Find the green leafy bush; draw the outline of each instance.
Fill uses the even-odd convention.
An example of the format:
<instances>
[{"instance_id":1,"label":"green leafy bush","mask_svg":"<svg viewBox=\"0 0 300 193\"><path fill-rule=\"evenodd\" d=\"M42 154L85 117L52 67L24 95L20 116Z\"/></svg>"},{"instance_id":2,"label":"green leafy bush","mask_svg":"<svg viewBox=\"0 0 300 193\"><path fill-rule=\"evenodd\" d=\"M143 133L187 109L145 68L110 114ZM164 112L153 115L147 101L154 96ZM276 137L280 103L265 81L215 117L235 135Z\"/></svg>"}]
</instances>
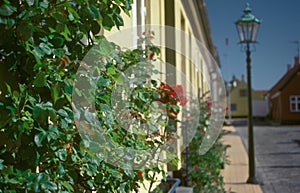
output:
<instances>
[{"instance_id":1,"label":"green leafy bush","mask_svg":"<svg viewBox=\"0 0 300 193\"><path fill-rule=\"evenodd\" d=\"M180 110L179 106L186 102L185 97L174 94L174 90L180 90L180 86L169 87L160 82L148 79L134 88L133 94L128 103L130 110L130 115L139 123L150 122L157 127L149 127L149 133L130 133L119 124L111 113L113 107L110 103L112 91L112 85L118 82L118 77L131 67L138 63L143 72L150 77L157 72L151 67L152 56L159 53L159 49L149 43L147 38L140 41L147 45L144 49L126 50L121 50L118 46L102 37L94 38L102 30L110 30L114 27L118 28L123 25L122 11L128 15L131 7L132 0L101 1L95 0L75 0L71 1L63 0L25 0L15 1L5 0L0 2L0 40L0 180L0 192L93 192L123 192L138 191L139 186L146 180L155 182L157 173L164 173L158 165L150 169L137 170L125 169L109 163L96 153L91 150L92 144L87 144L78 131L78 127L84 128L89 135L93 136L96 130L91 125L84 122L76 122L76 115L73 111L72 97L74 89L74 81L81 62L93 47L99 57L94 76L101 77L87 83L98 89L95 99L96 112L104 132L114 143L137 149L153 148L154 152L161 151L159 147L167 141L175 137L176 129L173 124L178 121L176 117ZM201 173L191 173L191 181L203 182L203 186L219 187L221 181L211 177L217 174L220 163L214 159L222 154L223 146L217 143L208 157L192 158L192 165L206 166L207 159L214 160L215 167L209 171L205 170ZM152 112L156 112L163 116L165 121L153 123ZM166 111L162 113L159 106L150 109L150 105L156 102L164 103ZM199 128L200 134L191 145L191 152L201 138L204 126ZM92 110L88 109L79 109L86 119L91 118ZM96 148L106 149L101 144L96 144ZM81 95L76 90L75 95ZM135 159L129 156L125 159Z\"/></svg>"},{"instance_id":2,"label":"green leafy bush","mask_svg":"<svg viewBox=\"0 0 300 193\"><path fill-rule=\"evenodd\" d=\"M156 179L155 175L164 171L158 166L140 171L122 168L107 162L100 156L91 150L91 145L83 141L77 127L83 127L89 135L94 136L95 132L91 126L82 122L76 122L76 115L73 111L72 96L81 94L74 89L74 81L81 62L92 48L97 52L99 66L96 67L97 79L88 83L97 85L98 93L95 99L97 116L106 135L114 142L124 146L140 149L151 147L156 150L174 135L176 130L173 124L179 111L178 103L184 103L184 98L177 97L170 88L161 88L161 84L155 81L145 82L136 87L134 93L129 101L131 110L130 115L135 117L138 122L151 122L149 104L159 101L165 104L167 110L164 114L167 121L159 123L161 130L157 127L152 127L150 133L131 134L119 125L111 113L112 107L110 101L113 85L121 74L129 68L137 63L150 75L157 72L148 67L154 54L159 54L158 48L146 42L146 49L121 50L118 46L102 37L94 38L102 30L110 30L114 25L118 28L123 25L123 20L120 15L122 11L129 15L130 7L132 0L105 1L92 0L88 1L82 0L67 1L63 0L29 0L13 1L5 0L0 3L0 33L1 37L0 42L0 118L0 192L123 192L136 191L144 180L149 180L152 184ZM91 118L91 109L80 109L82 113L87 119ZM109 48L112 55L107 55ZM97 144L95 148L99 148L101 144ZM144 44L148 39L143 39Z\"/></svg>"},{"instance_id":3,"label":"green leafy bush","mask_svg":"<svg viewBox=\"0 0 300 193\"><path fill-rule=\"evenodd\" d=\"M209 128L209 125L212 120L210 120L212 114L211 109L211 103L210 99L204 99L200 104L201 113L200 111L200 121L198 129L196 134L189 145L189 152L188 156L189 160L188 169L188 182L190 187L191 185L194 189L194 192L200 193L213 192L225 192L223 178L220 171L224 168L226 161L226 151L227 147L220 139L223 134L221 131L221 134L213 145L205 154L200 154L199 149L203 141L203 138ZM183 176L187 176L186 174Z\"/></svg>"},{"instance_id":4,"label":"green leafy bush","mask_svg":"<svg viewBox=\"0 0 300 193\"><path fill-rule=\"evenodd\" d=\"M107 1L85 1L81 0L67 1L30 0L14 1L4 0L0 4L0 33L1 37L0 44L0 71L1 75L0 98L0 192L90 192L94 190L98 192L127 192L135 190L139 187L138 183L144 180L138 171L122 169L108 164L101 160L85 147L75 126L73 112L71 106L71 97L73 89L73 82L79 63L95 43L90 34L96 35L102 28L109 30L114 26L118 27L123 25L123 21L120 15L121 10L129 15L131 0ZM135 53L129 51L124 53L129 55ZM81 42L84 37L87 39L86 43Z\"/></svg>"}]
</instances>

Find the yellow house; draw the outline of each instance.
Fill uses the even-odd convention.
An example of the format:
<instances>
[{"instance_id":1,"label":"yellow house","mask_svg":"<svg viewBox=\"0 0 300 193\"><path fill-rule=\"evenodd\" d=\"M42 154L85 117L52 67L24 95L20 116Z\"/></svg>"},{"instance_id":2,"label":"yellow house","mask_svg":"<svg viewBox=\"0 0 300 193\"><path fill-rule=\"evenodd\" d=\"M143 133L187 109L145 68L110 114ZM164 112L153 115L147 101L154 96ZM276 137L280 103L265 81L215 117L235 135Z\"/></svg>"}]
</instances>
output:
<instances>
[{"instance_id":1,"label":"yellow house","mask_svg":"<svg viewBox=\"0 0 300 193\"><path fill-rule=\"evenodd\" d=\"M237 79L234 75L231 81L230 90L230 94L227 96L230 97L230 108L227 110L231 111L231 116L234 117L247 117L248 115L248 93L247 82L245 81L245 77L246 76L242 75L241 79ZM267 92L260 91L256 91L252 89L252 100L253 112L253 116L255 116L256 109L257 109L255 104L260 101L262 102L266 101L264 100L264 94ZM267 102L263 103L264 104L263 105L267 105ZM227 111L227 117L228 115L229 111L228 113ZM260 105L262 105L262 104L261 102Z\"/></svg>"}]
</instances>

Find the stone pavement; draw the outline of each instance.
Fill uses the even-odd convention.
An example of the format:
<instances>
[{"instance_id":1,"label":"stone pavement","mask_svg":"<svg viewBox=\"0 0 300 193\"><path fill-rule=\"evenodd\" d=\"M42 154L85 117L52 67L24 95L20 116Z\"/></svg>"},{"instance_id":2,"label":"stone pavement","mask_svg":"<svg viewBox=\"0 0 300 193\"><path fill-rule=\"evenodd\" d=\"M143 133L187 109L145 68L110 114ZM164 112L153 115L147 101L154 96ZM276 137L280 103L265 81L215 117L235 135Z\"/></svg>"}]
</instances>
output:
<instances>
[{"instance_id":1,"label":"stone pavement","mask_svg":"<svg viewBox=\"0 0 300 193\"><path fill-rule=\"evenodd\" d=\"M224 179L225 184L225 188L228 193L262 193L262 189L261 189L260 185L252 184L248 184L246 183L248 176L248 155L243 144L240 136L236 131L234 127L230 126L225 126L223 129L230 132L222 137L224 143L231 146L227 150L227 158L230 163L226 164L224 169L222 172Z\"/></svg>"}]
</instances>

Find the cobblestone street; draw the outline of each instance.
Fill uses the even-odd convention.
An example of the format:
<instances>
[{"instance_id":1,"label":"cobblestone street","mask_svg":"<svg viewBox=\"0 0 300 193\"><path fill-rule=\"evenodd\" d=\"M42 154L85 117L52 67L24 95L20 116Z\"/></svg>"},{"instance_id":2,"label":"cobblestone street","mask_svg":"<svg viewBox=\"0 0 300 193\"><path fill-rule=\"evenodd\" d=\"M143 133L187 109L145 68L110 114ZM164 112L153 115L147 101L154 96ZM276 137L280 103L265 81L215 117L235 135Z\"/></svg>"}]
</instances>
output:
<instances>
[{"instance_id":1,"label":"cobblestone street","mask_svg":"<svg viewBox=\"0 0 300 193\"><path fill-rule=\"evenodd\" d=\"M300 181L299 183L300 175L300 126L280 126L258 125L254 125L254 136L256 163L256 175L260 183L264 193L296 193L300 192ZM247 149L247 141L248 143L247 134L248 132L247 121L240 121L234 124L235 128L242 137L244 143Z\"/></svg>"}]
</instances>

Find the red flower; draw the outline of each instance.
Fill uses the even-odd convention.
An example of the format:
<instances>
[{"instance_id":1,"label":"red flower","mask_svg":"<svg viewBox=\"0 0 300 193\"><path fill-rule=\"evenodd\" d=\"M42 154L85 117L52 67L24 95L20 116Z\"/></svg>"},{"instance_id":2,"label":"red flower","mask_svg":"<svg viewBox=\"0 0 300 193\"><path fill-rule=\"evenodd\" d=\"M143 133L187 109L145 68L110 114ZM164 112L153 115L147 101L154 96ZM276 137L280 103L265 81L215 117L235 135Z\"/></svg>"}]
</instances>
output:
<instances>
[{"instance_id":1,"label":"red flower","mask_svg":"<svg viewBox=\"0 0 300 193\"><path fill-rule=\"evenodd\" d=\"M190 120L192 117L189 115L188 114L185 118L188 120Z\"/></svg>"},{"instance_id":2,"label":"red flower","mask_svg":"<svg viewBox=\"0 0 300 193\"><path fill-rule=\"evenodd\" d=\"M185 95L184 94L184 90L182 85L171 85L170 87L175 91L177 99L179 100L180 104L180 105L185 106L188 101Z\"/></svg>"},{"instance_id":3,"label":"red flower","mask_svg":"<svg viewBox=\"0 0 300 193\"><path fill-rule=\"evenodd\" d=\"M149 59L154 59L155 55L154 51L153 53L152 51L149 56L151 58Z\"/></svg>"},{"instance_id":4,"label":"red flower","mask_svg":"<svg viewBox=\"0 0 300 193\"><path fill-rule=\"evenodd\" d=\"M207 104L207 108L210 109L212 104L211 101L208 101Z\"/></svg>"},{"instance_id":5,"label":"red flower","mask_svg":"<svg viewBox=\"0 0 300 193\"><path fill-rule=\"evenodd\" d=\"M170 106L168 106L167 111L169 118L173 119L176 118L179 112L179 108L176 108L176 105L177 107L179 102L182 106L186 105L187 101L187 99L184 95L184 90L182 86L180 85L172 85L170 86L162 82L158 88L158 91L159 97L155 98L154 101L159 101L166 104L170 104Z\"/></svg>"},{"instance_id":6,"label":"red flower","mask_svg":"<svg viewBox=\"0 0 300 193\"><path fill-rule=\"evenodd\" d=\"M165 103L170 103L174 105L178 104L176 103L178 102L181 104L179 105L185 106L188 101L185 95L184 94L184 90L182 85L171 85L169 86L164 83L161 83L158 89L159 90L160 98L162 100L158 100Z\"/></svg>"},{"instance_id":7,"label":"red flower","mask_svg":"<svg viewBox=\"0 0 300 193\"><path fill-rule=\"evenodd\" d=\"M198 165L194 165L193 168L195 169L199 169L199 166Z\"/></svg>"},{"instance_id":8,"label":"red flower","mask_svg":"<svg viewBox=\"0 0 300 193\"><path fill-rule=\"evenodd\" d=\"M170 103L174 105L176 105L177 101L177 95L175 91L169 86L164 83L161 83L159 87L158 86L158 91L160 96L159 99L157 99L155 100L160 101L164 103Z\"/></svg>"},{"instance_id":9,"label":"red flower","mask_svg":"<svg viewBox=\"0 0 300 193\"><path fill-rule=\"evenodd\" d=\"M139 177L143 177L143 173L140 171L138 171L138 175Z\"/></svg>"}]
</instances>

